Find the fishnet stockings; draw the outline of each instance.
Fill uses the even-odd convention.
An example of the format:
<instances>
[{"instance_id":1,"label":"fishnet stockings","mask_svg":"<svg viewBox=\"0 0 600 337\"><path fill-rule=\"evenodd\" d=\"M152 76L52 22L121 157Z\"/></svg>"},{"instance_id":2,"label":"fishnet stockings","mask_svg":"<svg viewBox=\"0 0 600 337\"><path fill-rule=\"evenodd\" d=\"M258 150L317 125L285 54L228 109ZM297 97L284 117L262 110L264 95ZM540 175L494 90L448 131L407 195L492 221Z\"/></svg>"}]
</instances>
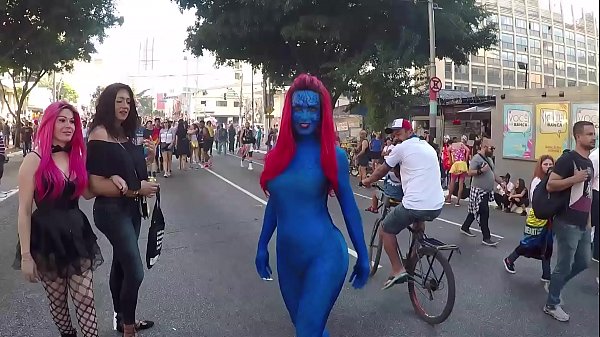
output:
<instances>
[{"instance_id":1,"label":"fishnet stockings","mask_svg":"<svg viewBox=\"0 0 600 337\"><path fill-rule=\"evenodd\" d=\"M88 271L80 276L76 275L72 276L68 281L64 279L58 279L51 281L42 275L40 275L49 300L52 317L61 334L75 334L76 332L72 324L67 301L67 291L71 292L71 297L76 308L76 316L83 335L85 337L98 337L97 321L93 293L93 285L92 272Z\"/></svg>"}]
</instances>

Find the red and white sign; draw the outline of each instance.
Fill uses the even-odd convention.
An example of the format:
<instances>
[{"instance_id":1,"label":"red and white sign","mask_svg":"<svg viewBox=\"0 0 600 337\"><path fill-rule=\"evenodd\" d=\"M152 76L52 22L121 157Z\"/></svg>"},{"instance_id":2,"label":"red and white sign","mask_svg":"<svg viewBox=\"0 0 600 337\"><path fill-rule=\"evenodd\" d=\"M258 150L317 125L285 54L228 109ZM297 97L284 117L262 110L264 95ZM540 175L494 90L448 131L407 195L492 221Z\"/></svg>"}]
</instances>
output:
<instances>
[{"instance_id":1,"label":"red and white sign","mask_svg":"<svg viewBox=\"0 0 600 337\"><path fill-rule=\"evenodd\" d=\"M442 87L442 83L440 79L437 77L432 77L430 80L429 84L430 90L437 93L437 92L441 91Z\"/></svg>"}]
</instances>

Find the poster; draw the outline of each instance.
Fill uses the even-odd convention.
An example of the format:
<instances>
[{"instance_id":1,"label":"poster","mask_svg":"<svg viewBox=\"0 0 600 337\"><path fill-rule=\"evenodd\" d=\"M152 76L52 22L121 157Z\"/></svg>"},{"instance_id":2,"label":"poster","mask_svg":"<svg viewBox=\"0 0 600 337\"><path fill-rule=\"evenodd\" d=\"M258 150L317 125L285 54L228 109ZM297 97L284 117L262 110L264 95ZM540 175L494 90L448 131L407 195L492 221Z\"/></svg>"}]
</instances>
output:
<instances>
[{"instance_id":1,"label":"poster","mask_svg":"<svg viewBox=\"0 0 600 337\"><path fill-rule=\"evenodd\" d=\"M596 146L598 146L599 134L599 107L598 103L584 103L580 104L571 104L571 113L572 125L579 121L589 121L593 123L595 127L596 137ZM574 137L575 136L571 135L570 140L570 149L575 149L575 142Z\"/></svg>"},{"instance_id":2,"label":"poster","mask_svg":"<svg viewBox=\"0 0 600 337\"><path fill-rule=\"evenodd\" d=\"M504 121L503 134L503 157L527 159L533 159L533 141L532 137L533 133L533 107L529 105L504 104L503 121Z\"/></svg>"},{"instance_id":3,"label":"poster","mask_svg":"<svg viewBox=\"0 0 600 337\"><path fill-rule=\"evenodd\" d=\"M563 150L569 148L569 102L558 103L536 104L536 125L535 156L536 159L543 155L549 154L555 159L561 156Z\"/></svg>"}]
</instances>

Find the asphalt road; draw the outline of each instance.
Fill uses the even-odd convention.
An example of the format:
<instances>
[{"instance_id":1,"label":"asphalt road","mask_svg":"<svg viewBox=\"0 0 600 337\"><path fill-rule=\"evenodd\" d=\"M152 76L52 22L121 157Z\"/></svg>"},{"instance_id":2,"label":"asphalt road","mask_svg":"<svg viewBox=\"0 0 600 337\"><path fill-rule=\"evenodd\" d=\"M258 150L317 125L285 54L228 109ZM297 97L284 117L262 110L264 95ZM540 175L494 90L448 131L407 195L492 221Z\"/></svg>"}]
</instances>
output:
<instances>
[{"instance_id":1,"label":"asphalt road","mask_svg":"<svg viewBox=\"0 0 600 337\"><path fill-rule=\"evenodd\" d=\"M254 171L240 168L239 159L232 156L215 156L213 170L175 171L173 178L161 179L163 194L163 209L168 222L161 259L154 268L146 272L138 307L138 318L155 320L157 324L154 329L143 332L141 336L248 337L294 336L293 330L276 282L262 282L255 273L254 256L263 216L265 197L257 183L262 168L259 157ZM467 238L457 231L466 214L466 203L461 207L447 206L438 220L428 224L427 233L440 240L461 246L462 254L452 258L452 265L457 283L456 304L450 318L441 325L431 326L418 319L414 312L405 286L398 286L386 291L379 290L389 272L388 258L382 257L382 267L365 289L355 290L348 283L344 288L330 317L328 327L332 336L347 337L380 336L479 336L483 337L530 336L559 336L590 337L599 335L598 290L595 279L598 274L597 263L574 280L564 290L565 310L572 315L569 323L556 322L541 311L547 296L539 280L541 269L538 261L522 259L517 262L517 274L511 276L503 268L502 259L513 250L522 234L524 217L492 211L491 227L496 239L502 239L497 248L481 246L481 237ZM15 249L17 201L16 194L5 198L0 197L0 304L0 337L53 337L58 335L48 312L48 304L41 285L26 283L18 272L11 269ZM109 263L105 262L95 274L95 295L101 336L119 336L112 330L112 308L108 286ZM16 189L16 176L20 159L18 155L8 162L0 191ZM332 218L346 236L345 226L336 198L329 198ZM372 191L356 187L355 196L360 209L367 208ZM363 211L362 215L365 234L369 233L376 216ZM110 262L112 251L103 234L98 234L104 257ZM143 225L140 246L144 255L148 222ZM82 202L82 207L91 220L91 202ZM276 266L273 243L271 249L272 266ZM406 250L405 239L399 240ZM356 259L350 257L351 268Z\"/></svg>"}]
</instances>

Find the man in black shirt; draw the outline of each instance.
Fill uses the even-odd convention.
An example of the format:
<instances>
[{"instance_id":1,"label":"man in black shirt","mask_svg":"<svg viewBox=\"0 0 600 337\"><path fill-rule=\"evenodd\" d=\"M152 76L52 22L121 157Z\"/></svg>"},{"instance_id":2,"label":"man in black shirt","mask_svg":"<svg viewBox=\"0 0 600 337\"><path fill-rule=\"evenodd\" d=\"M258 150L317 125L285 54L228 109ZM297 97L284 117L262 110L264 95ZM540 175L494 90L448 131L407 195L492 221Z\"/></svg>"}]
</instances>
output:
<instances>
[{"instance_id":1,"label":"man in black shirt","mask_svg":"<svg viewBox=\"0 0 600 337\"><path fill-rule=\"evenodd\" d=\"M596 139L594 123L586 121L576 122L573 128L573 133L576 143L575 150L564 154L557 160L548 181L547 188L548 192L558 192L563 193L566 201L565 209L556 215L553 220L553 229L555 234L557 262L548 287L548 297L543 311L559 321L567 321L571 318L561 307L561 291L568 281L587 268L591 257L591 240L590 215L592 200L592 190L593 164L589 158L590 152L594 149Z\"/></svg>"}]
</instances>

